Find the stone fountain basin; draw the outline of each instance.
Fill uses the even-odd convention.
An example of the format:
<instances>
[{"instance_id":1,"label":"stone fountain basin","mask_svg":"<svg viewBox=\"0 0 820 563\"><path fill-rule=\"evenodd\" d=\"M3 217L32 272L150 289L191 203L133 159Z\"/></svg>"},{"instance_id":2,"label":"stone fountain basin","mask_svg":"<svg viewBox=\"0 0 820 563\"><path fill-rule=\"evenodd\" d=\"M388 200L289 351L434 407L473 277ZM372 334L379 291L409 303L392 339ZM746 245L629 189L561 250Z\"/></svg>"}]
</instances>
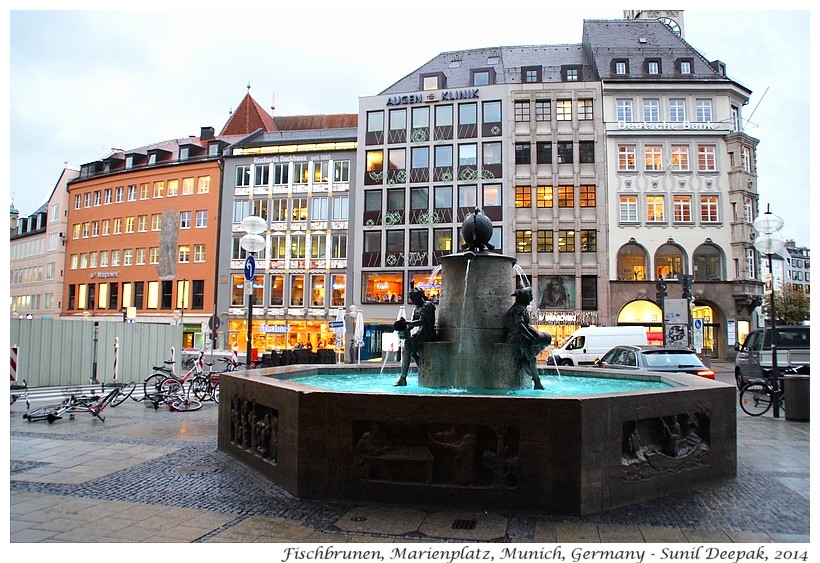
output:
<instances>
[{"instance_id":1,"label":"stone fountain basin","mask_svg":"<svg viewBox=\"0 0 820 563\"><path fill-rule=\"evenodd\" d=\"M502 396L357 393L319 389L288 380L293 377L361 371L363 377L380 370L376 367L318 365L277 367L222 374L217 447L253 468L298 498L310 499L488 507L517 507L557 514L586 515L657 498L736 475L736 390L730 385L686 374L630 374L599 368L562 368L561 375L659 380L670 386L657 390L554 398ZM555 373L547 368L541 377Z\"/></svg>"}]
</instances>

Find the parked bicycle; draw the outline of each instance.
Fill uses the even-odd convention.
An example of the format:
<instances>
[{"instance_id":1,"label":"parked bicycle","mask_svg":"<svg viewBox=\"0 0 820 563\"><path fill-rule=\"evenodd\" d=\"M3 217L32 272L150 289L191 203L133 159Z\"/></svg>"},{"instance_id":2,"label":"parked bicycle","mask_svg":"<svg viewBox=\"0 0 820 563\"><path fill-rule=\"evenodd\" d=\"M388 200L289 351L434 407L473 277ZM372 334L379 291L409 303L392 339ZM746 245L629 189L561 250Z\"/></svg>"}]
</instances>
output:
<instances>
[{"instance_id":1,"label":"parked bicycle","mask_svg":"<svg viewBox=\"0 0 820 563\"><path fill-rule=\"evenodd\" d=\"M198 410L202 406L200 400L189 396L192 385L189 385L187 391L185 385L188 381L203 375L203 359L204 352L200 351L199 357L191 365L190 369L181 377L176 374L174 368L174 362L166 360L163 366L153 366L154 373L145 379L143 383L144 393L142 398L134 400L143 401L151 401L156 411L160 404L166 404L170 410L179 411L187 411Z\"/></svg>"},{"instance_id":2,"label":"parked bicycle","mask_svg":"<svg viewBox=\"0 0 820 563\"><path fill-rule=\"evenodd\" d=\"M208 367L208 372L195 376L191 383L189 392L193 394L198 400L203 401L213 400L217 405L219 402L219 392L220 374L223 373L235 371L243 365L235 361L231 358L220 357L218 360L226 364L223 369L216 371L212 370L213 362L204 362Z\"/></svg>"},{"instance_id":3,"label":"parked bicycle","mask_svg":"<svg viewBox=\"0 0 820 563\"><path fill-rule=\"evenodd\" d=\"M760 416L768 412L777 401L779 410L785 410L785 393L782 379L776 382L773 375L769 374L765 378L752 380L742 387L739 397L741 409L750 416ZM796 374L802 373L802 367L789 367L780 371L781 375Z\"/></svg>"}]
</instances>

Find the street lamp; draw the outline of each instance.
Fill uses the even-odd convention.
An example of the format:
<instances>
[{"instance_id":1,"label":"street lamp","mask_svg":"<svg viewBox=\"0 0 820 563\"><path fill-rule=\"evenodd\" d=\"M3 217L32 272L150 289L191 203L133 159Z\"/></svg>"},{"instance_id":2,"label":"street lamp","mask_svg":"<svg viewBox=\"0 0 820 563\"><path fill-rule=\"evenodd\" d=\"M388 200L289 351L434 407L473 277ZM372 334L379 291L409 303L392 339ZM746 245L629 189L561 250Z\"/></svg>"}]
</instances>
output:
<instances>
[{"instance_id":1,"label":"street lamp","mask_svg":"<svg viewBox=\"0 0 820 563\"><path fill-rule=\"evenodd\" d=\"M776 215L772 214L767 205L767 211L754 220L753 225L756 231L760 233L753 243L756 250L761 253L766 255L768 259L769 273L771 277L770 308L770 315L772 363L772 373L774 390L779 392L779 374L777 360L777 341L774 288L774 276L772 262L772 255L780 252L785 247L785 240L776 232L783 228L784 223L783 219ZM780 414L779 401L775 399L774 403L773 417L778 418Z\"/></svg>"},{"instance_id":2,"label":"street lamp","mask_svg":"<svg viewBox=\"0 0 820 563\"><path fill-rule=\"evenodd\" d=\"M248 311L246 341L246 366L251 368L252 344L253 302L253 283L255 276L255 268L254 253L264 248L267 240L259 234L268 229L266 220L258 216L248 216L243 219L240 225L240 229L247 233L240 238L240 246L249 253L245 263L245 294L247 298L247 307Z\"/></svg>"}]
</instances>

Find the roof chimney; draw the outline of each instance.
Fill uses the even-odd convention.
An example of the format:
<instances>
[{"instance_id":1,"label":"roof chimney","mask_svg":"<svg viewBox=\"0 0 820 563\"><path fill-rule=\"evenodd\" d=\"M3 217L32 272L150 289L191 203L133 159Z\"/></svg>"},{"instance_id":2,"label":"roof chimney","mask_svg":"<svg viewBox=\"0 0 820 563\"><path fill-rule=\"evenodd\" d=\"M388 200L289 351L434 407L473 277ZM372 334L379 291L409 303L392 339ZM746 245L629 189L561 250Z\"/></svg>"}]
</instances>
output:
<instances>
[{"instance_id":1,"label":"roof chimney","mask_svg":"<svg viewBox=\"0 0 820 563\"><path fill-rule=\"evenodd\" d=\"M214 136L215 129L212 127L201 127L200 139L204 141L212 139Z\"/></svg>"}]
</instances>

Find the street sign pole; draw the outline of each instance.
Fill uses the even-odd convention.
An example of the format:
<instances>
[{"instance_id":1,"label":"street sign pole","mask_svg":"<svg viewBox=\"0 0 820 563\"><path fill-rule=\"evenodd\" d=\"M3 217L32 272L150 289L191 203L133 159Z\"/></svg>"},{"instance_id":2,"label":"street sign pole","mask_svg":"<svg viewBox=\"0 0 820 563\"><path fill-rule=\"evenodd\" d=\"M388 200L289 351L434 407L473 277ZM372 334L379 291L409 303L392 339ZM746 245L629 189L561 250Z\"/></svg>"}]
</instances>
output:
<instances>
[{"instance_id":1,"label":"street sign pole","mask_svg":"<svg viewBox=\"0 0 820 563\"><path fill-rule=\"evenodd\" d=\"M253 280L255 273L256 266L253 254L249 253L245 261L244 270L245 283L244 292L247 297L247 306L248 310L246 342L246 367L252 368L252 334L253 312Z\"/></svg>"}]
</instances>

